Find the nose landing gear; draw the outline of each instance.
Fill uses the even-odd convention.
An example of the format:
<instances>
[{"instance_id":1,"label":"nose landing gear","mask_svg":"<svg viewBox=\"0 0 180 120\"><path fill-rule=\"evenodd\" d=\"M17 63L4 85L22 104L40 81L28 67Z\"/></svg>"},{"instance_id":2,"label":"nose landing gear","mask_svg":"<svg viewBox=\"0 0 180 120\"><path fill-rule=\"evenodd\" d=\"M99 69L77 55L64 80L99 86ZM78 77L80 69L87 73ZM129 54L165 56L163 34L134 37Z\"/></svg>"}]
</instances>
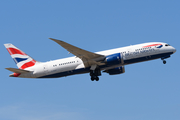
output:
<instances>
[{"instance_id":1,"label":"nose landing gear","mask_svg":"<svg viewBox=\"0 0 180 120\"><path fill-rule=\"evenodd\" d=\"M166 59L170 57L170 55L168 55L161 58L161 60L163 60L163 64L166 64L166 61L164 59Z\"/></svg>"},{"instance_id":2,"label":"nose landing gear","mask_svg":"<svg viewBox=\"0 0 180 120\"><path fill-rule=\"evenodd\" d=\"M163 64L166 64L166 62L167 61L163 60Z\"/></svg>"},{"instance_id":3,"label":"nose landing gear","mask_svg":"<svg viewBox=\"0 0 180 120\"><path fill-rule=\"evenodd\" d=\"M165 58L161 58L161 59L163 62L163 64L166 64L166 60L163 59Z\"/></svg>"}]
</instances>

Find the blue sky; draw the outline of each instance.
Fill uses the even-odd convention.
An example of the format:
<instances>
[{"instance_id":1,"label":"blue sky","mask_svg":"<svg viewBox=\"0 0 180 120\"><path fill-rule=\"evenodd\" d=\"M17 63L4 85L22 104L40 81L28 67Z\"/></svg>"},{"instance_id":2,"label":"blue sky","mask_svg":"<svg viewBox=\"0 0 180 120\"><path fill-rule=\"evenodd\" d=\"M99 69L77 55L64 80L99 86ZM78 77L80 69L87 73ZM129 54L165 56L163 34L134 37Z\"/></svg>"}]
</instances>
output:
<instances>
[{"instance_id":1,"label":"blue sky","mask_svg":"<svg viewBox=\"0 0 180 120\"><path fill-rule=\"evenodd\" d=\"M1 38L0 43L1 60L0 99L0 119L3 120L90 120L110 120L118 120L180 120L180 71L179 67L180 21L180 2L177 0L172 1L166 0L138 0L134 1L104 0L93 0L89 1L77 0L55 0L51 1L43 0L2 0L0 3L0 34ZM125 66L126 74L111 76L103 72L99 82L91 82L89 74L78 75L54 79L29 79L11 78L7 77L12 73L3 68L12 67L16 68L15 64L8 53L3 44L8 43L12 43L35 59L43 62L73 56L55 42L48 39L50 37L60 39L79 47L93 52L131 45L135 44L155 41L168 43L176 48L177 52L168 59L165 66L160 59L152 61Z\"/></svg>"}]
</instances>

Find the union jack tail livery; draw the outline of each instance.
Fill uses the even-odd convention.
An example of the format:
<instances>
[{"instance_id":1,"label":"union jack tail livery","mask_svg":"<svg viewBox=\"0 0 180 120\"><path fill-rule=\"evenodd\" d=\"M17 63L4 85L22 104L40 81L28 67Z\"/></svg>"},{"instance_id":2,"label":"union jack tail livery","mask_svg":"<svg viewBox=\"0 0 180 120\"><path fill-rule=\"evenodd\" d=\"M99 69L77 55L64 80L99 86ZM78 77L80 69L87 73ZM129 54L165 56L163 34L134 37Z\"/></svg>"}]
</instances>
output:
<instances>
[{"instance_id":1,"label":"union jack tail livery","mask_svg":"<svg viewBox=\"0 0 180 120\"><path fill-rule=\"evenodd\" d=\"M35 65L36 63L36 61L32 58L16 47L12 44L4 44L4 45L13 59L17 65L17 66L19 69L23 69L23 70L29 67L31 67Z\"/></svg>"}]
</instances>

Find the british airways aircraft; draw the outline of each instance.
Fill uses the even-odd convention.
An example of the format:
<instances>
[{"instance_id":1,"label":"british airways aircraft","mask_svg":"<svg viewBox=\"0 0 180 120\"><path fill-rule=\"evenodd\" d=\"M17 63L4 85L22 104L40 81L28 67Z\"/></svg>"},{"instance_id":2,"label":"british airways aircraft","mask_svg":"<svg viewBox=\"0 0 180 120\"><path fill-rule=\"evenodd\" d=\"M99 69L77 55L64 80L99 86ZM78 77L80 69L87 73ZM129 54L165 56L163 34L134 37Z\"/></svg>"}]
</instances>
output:
<instances>
[{"instance_id":1,"label":"british airways aircraft","mask_svg":"<svg viewBox=\"0 0 180 120\"><path fill-rule=\"evenodd\" d=\"M163 59L169 58L172 54L176 52L175 48L166 43L158 42L152 42L124 47L120 48L112 49L95 53L87 51L67 43L63 41L50 38L50 39L54 41L71 53L75 55L74 57L65 58L47 62L41 62L37 61L16 47L12 44L4 44L6 48L17 65L18 69L16 68L5 68L8 70L14 72L14 73L9 75L10 77L31 78L56 78L61 77L78 74L89 73L92 81L96 80L96 81L100 80L98 76L101 76L101 71L105 72L111 75L121 74L125 72L125 70L124 66L127 65L140 62L152 60L160 58L163 60L163 63L166 64L166 61Z\"/></svg>"}]
</instances>

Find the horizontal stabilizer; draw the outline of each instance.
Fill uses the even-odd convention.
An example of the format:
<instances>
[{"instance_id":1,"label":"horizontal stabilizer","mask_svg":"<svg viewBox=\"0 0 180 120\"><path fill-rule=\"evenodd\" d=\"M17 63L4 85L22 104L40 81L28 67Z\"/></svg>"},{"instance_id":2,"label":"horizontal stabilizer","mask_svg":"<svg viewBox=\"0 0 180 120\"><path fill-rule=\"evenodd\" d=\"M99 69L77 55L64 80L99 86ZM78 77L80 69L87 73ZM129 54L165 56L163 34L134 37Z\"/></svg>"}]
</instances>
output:
<instances>
[{"instance_id":1,"label":"horizontal stabilizer","mask_svg":"<svg viewBox=\"0 0 180 120\"><path fill-rule=\"evenodd\" d=\"M31 71L19 69L13 68L4 68L15 73L26 73L31 72Z\"/></svg>"}]
</instances>

